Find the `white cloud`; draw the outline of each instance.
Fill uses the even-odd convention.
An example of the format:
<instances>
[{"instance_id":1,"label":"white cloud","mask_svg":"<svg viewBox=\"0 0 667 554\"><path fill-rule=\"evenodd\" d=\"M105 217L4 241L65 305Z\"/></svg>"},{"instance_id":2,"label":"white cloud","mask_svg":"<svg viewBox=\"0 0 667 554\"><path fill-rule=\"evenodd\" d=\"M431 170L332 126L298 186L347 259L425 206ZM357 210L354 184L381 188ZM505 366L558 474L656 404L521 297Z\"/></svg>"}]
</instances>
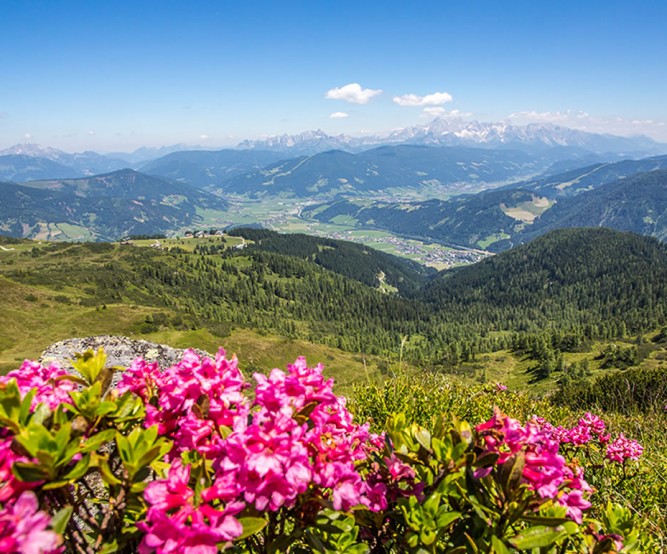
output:
<instances>
[{"instance_id":1,"label":"white cloud","mask_svg":"<svg viewBox=\"0 0 667 554\"><path fill-rule=\"evenodd\" d=\"M513 119L525 121L542 122L563 122L575 117L579 119L585 119L590 116L584 112L578 112L574 115L571 111L561 112L560 111L552 112L548 111L540 112L532 110L522 111L513 113L508 116L508 119Z\"/></svg>"},{"instance_id":2,"label":"white cloud","mask_svg":"<svg viewBox=\"0 0 667 554\"><path fill-rule=\"evenodd\" d=\"M329 118L334 119L344 119L349 117L349 115L347 113L343 112L335 112L331 114L330 114Z\"/></svg>"},{"instance_id":3,"label":"white cloud","mask_svg":"<svg viewBox=\"0 0 667 554\"><path fill-rule=\"evenodd\" d=\"M87 133L88 136L94 136L96 134L94 130L89 130Z\"/></svg>"},{"instance_id":4,"label":"white cloud","mask_svg":"<svg viewBox=\"0 0 667 554\"><path fill-rule=\"evenodd\" d=\"M462 112L458 109L454 109L449 112L449 116L454 117L460 117L464 118L473 116L473 112Z\"/></svg>"},{"instance_id":5,"label":"white cloud","mask_svg":"<svg viewBox=\"0 0 667 554\"><path fill-rule=\"evenodd\" d=\"M201 134L200 136L200 140L208 140L209 136L206 134Z\"/></svg>"},{"instance_id":6,"label":"white cloud","mask_svg":"<svg viewBox=\"0 0 667 554\"><path fill-rule=\"evenodd\" d=\"M432 117L440 117L445 115L446 114L446 110L444 108L440 107L428 107L423 109L423 113L425 116Z\"/></svg>"},{"instance_id":7,"label":"white cloud","mask_svg":"<svg viewBox=\"0 0 667 554\"><path fill-rule=\"evenodd\" d=\"M352 103L361 104L366 104L372 98L382 93L382 90L364 89L357 83L351 83L342 87L330 89L325 95L326 99L341 100Z\"/></svg>"},{"instance_id":8,"label":"white cloud","mask_svg":"<svg viewBox=\"0 0 667 554\"><path fill-rule=\"evenodd\" d=\"M393 98L393 102L401 106L439 106L453 100L453 97L448 92L436 92L424 96L420 96L413 94L407 94L400 96L396 96Z\"/></svg>"},{"instance_id":9,"label":"white cloud","mask_svg":"<svg viewBox=\"0 0 667 554\"><path fill-rule=\"evenodd\" d=\"M422 110L421 117L426 119L441 118L470 118L473 114L470 112L462 112L457 109L452 110L448 112L442 107L427 107Z\"/></svg>"},{"instance_id":10,"label":"white cloud","mask_svg":"<svg viewBox=\"0 0 667 554\"><path fill-rule=\"evenodd\" d=\"M32 139L32 135L29 133L25 133L23 137L25 140L29 140Z\"/></svg>"}]
</instances>

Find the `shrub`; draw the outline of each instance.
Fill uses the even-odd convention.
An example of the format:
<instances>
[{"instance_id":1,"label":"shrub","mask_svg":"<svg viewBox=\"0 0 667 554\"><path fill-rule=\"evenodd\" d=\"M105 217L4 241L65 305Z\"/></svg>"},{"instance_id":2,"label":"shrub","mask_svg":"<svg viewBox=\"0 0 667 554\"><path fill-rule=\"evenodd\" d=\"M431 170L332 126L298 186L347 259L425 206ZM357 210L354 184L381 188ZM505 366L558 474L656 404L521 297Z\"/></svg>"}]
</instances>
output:
<instances>
[{"instance_id":1,"label":"shrub","mask_svg":"<svg viewBox=\"0 0 667 554\"><path fill-rule=\"evenodd\" d=\"M586 515L593 492L587 481L589 468L593 479L607 471L632 471L642 447L621 435L612 441L600 419L588 414L573 428L554 427L543 419L532 416L523 424L494 407L490 418L474 427L456 418L448 419L423 412L390 414L381 433L372 433L368 424L355 424L344 399L333 394L333 381L323 378L321 365L310 369L301 357L284 372L274 368L268 376L255 373L253 385L242 376L235 358L227 359L222 349L213 361L188 351L177 365L163 370L138 358L112 388L113 369L105 367L104 353L85 352L74 364L80 375L69 375L56 367L27 362L0 381L0 541L4 552L22 552L29 543L32 552L159 552L213 553L226 548L241 552L510 552L514 551L573 552L655 551L655 545L628 508L609 503L594 520ZM479 409L487 411L492 396L501 401L506 392L497 387L495 393L483 388L479 397L489 396ZM473 402L464 407L473 417L479 413ZM428 425L417 424L414 419L428 420Z\"/></svg>"}]
</instances>

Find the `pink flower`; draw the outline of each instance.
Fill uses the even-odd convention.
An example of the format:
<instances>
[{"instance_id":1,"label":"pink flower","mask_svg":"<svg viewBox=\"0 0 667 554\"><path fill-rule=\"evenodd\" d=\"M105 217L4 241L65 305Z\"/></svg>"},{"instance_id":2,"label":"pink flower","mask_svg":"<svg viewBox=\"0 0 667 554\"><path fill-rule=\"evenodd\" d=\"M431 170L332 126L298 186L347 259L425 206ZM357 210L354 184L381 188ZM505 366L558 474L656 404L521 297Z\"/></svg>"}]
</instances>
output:
<instances>
[{"instance_id":1,"label":"pink flower","mask_svg":"<svg viewBox=\"0 0 667 554\"><path fill-rule=\"evenodd\" d=\"M591 507L591 503L584 498L582 490L572 490L568 492L565 492L557 498L557 502L561 505L567 507L567 515L577 523L581 524L583 520L583 512Z\"/></svg>"},{"instance_id":2,"label":"pink flower","mask_svg":"<svg viewBox=\"0 0 667 554\"><path fill-rule=\"evenodd\" d=\"M146 488L144 492L144 497L149 504L154 508L167 513L175 508L181 508L192 503L194 492L189 488L190 466L183 467L180 460L176 460L171 466L166 480L159 480L151 482Z\"/></svg>"},{"instance_id":3,"label":"pink flower","mask_svg":"<svg viewBox=\"0 0 667 554\"><path fill-rule=\"evenodd\" d=\"M123 373L117 387L118 392L122 394L128 391L140 396L146 403L155 395L158 385L161 380L161 372L158 367L158 363L149 363L141 358L137 358L132 363Z\"/></svg>"},{"instance_id":4,"label":"pink flower","mask_svg":"<svg viewBox=\"0 0 667 554\"><path fill-rule=\"evenodd\" d=\"M0 441L0 502L6 502L11 501L19 497L24 491L34 489L43 482L26 482L18 480L14 475L11 468L16 461L30 461L29 458L18 455L11 449L13 438L10 437Z\"/></svg>"},{"instance_id":5,"label":"pink flower","mask_svg":"<svg viewBox=\"0 0 667 554\"><path fill-rule=\"evenodd\" d=\"M35 408L37 404L44 403L52 410L62 403L71 403L70 392L77 390L77 385L71 380L61 378L68 376L67 372L61 369L55 364L45 367L35 361L25 360L19 369L11 371L5 376L0 376L0 384L15 378L22 396L35 388L36 394L32 401L31 408Z\"/></svg>"},{"instance_id":6,"label":"pink flower","mask_svg":"<svg viewBox=\"0 0 667 554\"><path fill-rule=\"evenodd\" d=\"M583 478L583 473L579 468L573 469L568 466L559 451L560 442L563 433L561 429L556 429L543 419L534 417L522 427L519 422L508 417L496 409L491 419L477 426L477 431L485 453L494 453L499 455L497 465L505 464L514 454L523 453L525 462L522 474L522 481L542 498L555 500L568 508L568 515L576 521L581 522L582 511L590 507L590 503L583 497L583 492L589 492L590 488ZM478 468L474 474L477 478L484 478L492 472L492 468ZM578 440L576 434L569 434L568 439ZM588 430L586 426L579 426L577 431Z\"/></svg>"},{"instance_id":7,"label":"pink flower","mask_svg":"<svg viewBox=\"0 0 667 554\"><path fill-rule=\"evenodd\" d=\"M643 452L643 448L640 443L634 440L628 439L621 433L619 437L608 445L606 449L606 458L617 463L624 463L626 459L637 460L639 459Z\"/></svg>"},{"instance_id":8,"label":"pink flower","mask_svg":"<svg viewBox=\"0 0 667 554\"><path fill-rule=\"evenodd\" d=\"M203 503L195 506L194 491L189 487L190 467L183 467L180 460L176 460L171 467L166 480L155 481L147 486L144 495L149 507L145 521L138 524L138 528L146 533L138 551L143 554L154 552L161 554L175 554L179 553L198 554L215 554L219 551L218 544L233 540L243 533L242 525L234 516L244 508L243 502L229 502L223 507L210 504L225 494L222 488L212 492L208 488L202 496Z\"/></svg>"},{"instance_id":9,"label":"pink flower","mask_svg":"<svg viewBox=\"0 0 667 554\"><path fill-rule=\"evenodd\" d=\"M39 510L37 499L33 492L23 492L13 504L9 504L0 510L0 551L9 554L17 553L26 554L36 554L58 552L63 539L53 531L47 529L50 523L50 517L44 512Z\"/></svg>"}]
</instances>

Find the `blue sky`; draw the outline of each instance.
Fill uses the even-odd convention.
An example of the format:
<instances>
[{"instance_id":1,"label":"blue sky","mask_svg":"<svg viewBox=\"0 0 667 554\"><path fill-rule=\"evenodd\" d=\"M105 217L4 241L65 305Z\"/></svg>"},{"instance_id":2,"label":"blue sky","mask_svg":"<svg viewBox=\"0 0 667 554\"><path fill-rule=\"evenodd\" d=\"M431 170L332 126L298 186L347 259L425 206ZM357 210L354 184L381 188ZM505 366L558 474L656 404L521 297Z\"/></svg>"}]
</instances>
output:
<instances>
[{"instance_id":1,"label":"blue sky","mask_svg":"<svg viewBox=\"0 0 667 554\"><path fill-rule=\"evenodd\" d=\"M244 139L320 128L331 134L379 132L422 123L437 116L520 123L542 120L589 130L625 134L645 134L667 142L667 2L661 1L436 1L252 1L1 0L0 5L0 149L18 142L34 142L71 151L88 149L104 151L179 143L219 146L233 145Z\"/></svg>"}]
</instances>

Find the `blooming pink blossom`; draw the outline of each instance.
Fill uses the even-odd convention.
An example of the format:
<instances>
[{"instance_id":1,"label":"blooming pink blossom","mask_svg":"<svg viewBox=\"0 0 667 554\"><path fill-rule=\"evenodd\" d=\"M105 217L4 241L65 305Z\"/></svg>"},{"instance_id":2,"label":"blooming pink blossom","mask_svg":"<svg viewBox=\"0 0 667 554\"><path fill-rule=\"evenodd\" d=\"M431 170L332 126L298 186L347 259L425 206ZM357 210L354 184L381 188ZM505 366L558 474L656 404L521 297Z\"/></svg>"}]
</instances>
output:
<instances>
[{"instance_id":1,"label":"blooming pink blossom","mask_svg":"<svg viewBox=\"0 0 667 554\"><path fill-rule=\"evenodd\" d=\"M606 449L606 458L617 463L623 463L628 459L637 461L643 452L643 448L640 443L634 440L628 439L621 433L619 437L608 445Z\"/></svg>"},{"instance_id":2,"label":"blooming pink blossom","mask_svg":"<svg viewBox=\"0 0 667 554\"><path fill-rule=\"evenodd\" d=\"M68 376L66 371L59 368L57 364L52 364L46 367L35 361L25 360L19 369L11 371L5 376L0 376L0 384L15 378L22 396L33 390L37 390L30 407L34 408L39 403L45 403L51 410L63 403L72 403L69 393L77 389L77 385L69 379L63 378Z\"/></svg>"},{"instance_id":3,"label":"blooming pink blossom","mask_svg":"<svg viewBox=\"0 0 667 554\"><path fill-rule=\"evenodd\" d=\"M0 502L8 502L17 499L24 491L34 489L43 482L26 482L18 480L14 475L11 468L16 461L29 461L29 458L16 454L12 449L12 445L13 439L10 437L0 441Z\"/></svg>"},{"instance_id":4,"label":"blooming pink blossom","mask_svg":"<svg viewBox=\"0 0 667 554\"><path fill-rule=\"evenodd\" d=\"M223 508L205 502L195 506L194 491L189 487L190 468L181 464L180 460L176 460L170 468L167 479L152 482L146 488L144 496L149 506L145 521L137 525L145 534L139 549L139 553L175 554L179 553L200 554L214 554L218 552L218 545L232 540L242 534L242 526L235 516L245 506L240 502L229 502ZM215 500L215 495L209 495L207 500Z\"/></svg>"},{"instance_id":5,"label":"blooming pink blossom","mask_svg":"<svg viewBox=\"0 0 667 554\"><path fill-rule=\"evenodd\" d=\"M559 452L560 443L558 430L539 417L528 421L524 427L519 422L503 414L497 408L491 419L477 426L477 431L486 452L498 454L497 466L506 463L512 455L522 453L525 461L522 473L523 482L542 498L555 500L559 504L567 507L568 516L581 523L582 512L591 506L583 494L590 492L590 488L583 478L583 472L578 468L571 468ZM482 468L475 473L476 478L483 478L491 472L491 468Z\"/></svg>"},{"instance_id":6,"label":"blooming pink blossom","mask_svg":"<svg viewBox=\"0 0 667 554\"><path fill-rule=\"evenodd\" d=\"M60 546L63 539L53 531L48 529L50 518L45 512L39 510L37 498L33 492L23 492L14 503L10 503L0 510L0 552L11 554L37 554L61 552Z\"/></svg>"}]
</instances>

